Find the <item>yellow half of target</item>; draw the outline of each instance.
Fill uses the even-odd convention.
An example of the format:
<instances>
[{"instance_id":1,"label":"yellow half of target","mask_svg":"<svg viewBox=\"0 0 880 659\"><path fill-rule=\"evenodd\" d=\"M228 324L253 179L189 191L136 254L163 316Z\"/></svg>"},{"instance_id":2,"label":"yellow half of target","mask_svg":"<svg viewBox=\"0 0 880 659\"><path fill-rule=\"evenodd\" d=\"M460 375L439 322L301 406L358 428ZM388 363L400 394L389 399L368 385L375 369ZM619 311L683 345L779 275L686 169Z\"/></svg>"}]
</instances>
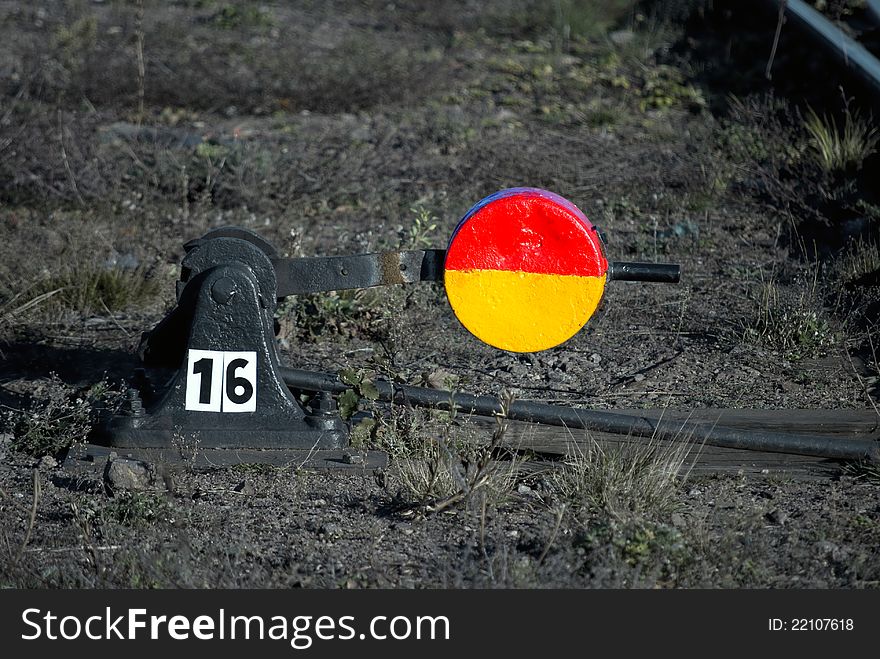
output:
<instances>
[{"instance_id":1,"label":"yellow half of target","mask_svg":"<svg viewBox=\"0 0 880 659\"><path fill-rule=\"evenodd\" d=\"M602 297L606 281L606 275L595 276L566 275L503 270L446 270L444 275L446 292L452 308L461 323L480 340L498 348L515 352L534 352L547 349L563 343L579 331L594 313Z\"/></svg>"}]
</instances>

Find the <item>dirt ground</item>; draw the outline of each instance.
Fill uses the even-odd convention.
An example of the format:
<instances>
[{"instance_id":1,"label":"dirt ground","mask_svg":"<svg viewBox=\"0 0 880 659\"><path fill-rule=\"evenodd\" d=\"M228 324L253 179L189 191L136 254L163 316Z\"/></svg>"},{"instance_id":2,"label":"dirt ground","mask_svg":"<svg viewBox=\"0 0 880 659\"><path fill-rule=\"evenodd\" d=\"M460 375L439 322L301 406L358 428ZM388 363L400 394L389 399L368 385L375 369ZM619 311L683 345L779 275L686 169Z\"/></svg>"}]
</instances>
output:
<instances>
[{"instance_id":1,"label":"dirt ground","mask_svg":"<svg viewBox=\"0 0 880 659\"><path fill-rule=\"evenodd\" d=\"M183 243L217 226L240 225L257 231L289 256L348 254L404 247L442 247L468 207L498 189L523 185L547 188L573 201L603 230L610 259L678 262L683 273L680 285L610 283L601 309L584 330L560 347L536 354L505 353L483 344L460 327L438 285L305 296L279 308L279 350L289 366L335 373L345 368L410 384L596 408L723 408L875 410L880 396L880 203L868 96L788 30L766 80L776 15L750 14L727 2L359 2L238 3L210 0L31 3L3 0L0 4L0 406L0 585L7 587L875 587L880 584L880 480L876 466L838 463L824 479L675 473L668 448L557 461L494 455L485 481L462 489L448 472L487 458L472 423L437 412L413 412L361 401L377 423L357 427L357 442L391 453L391 466L378 473L341 473L247 465L204 471L185 466L141 491L108 491L100 471L63 465L64 448L85 438L100 400L110 399L136 366L139 337L172 307ZM831 133L852 126L857 155L829 162L808 126L810 107ZM432 469L444 472L429 486L419 479Z\"/></svg>"}]
</instances>

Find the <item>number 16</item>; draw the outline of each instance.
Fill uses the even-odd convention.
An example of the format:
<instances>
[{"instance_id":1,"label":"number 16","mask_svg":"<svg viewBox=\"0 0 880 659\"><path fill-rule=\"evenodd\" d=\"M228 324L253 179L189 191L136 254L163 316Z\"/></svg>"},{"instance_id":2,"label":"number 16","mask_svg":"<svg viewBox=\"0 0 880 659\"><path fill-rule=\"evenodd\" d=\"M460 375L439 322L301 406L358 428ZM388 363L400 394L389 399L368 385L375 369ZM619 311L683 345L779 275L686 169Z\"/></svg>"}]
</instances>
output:
<instances>
[{"instance_id":1,"label":"number 16","mask_svg":"<svg viewBox=\"0 0 880 659\"><path fill-rule=\"evenodd\" d=\"M193 349L188 351L188 367L186 385L186 409L196 411L231 412L252 412L256 410L256 352L240 352L197 350Z\"/></svg>"}]
</instances>

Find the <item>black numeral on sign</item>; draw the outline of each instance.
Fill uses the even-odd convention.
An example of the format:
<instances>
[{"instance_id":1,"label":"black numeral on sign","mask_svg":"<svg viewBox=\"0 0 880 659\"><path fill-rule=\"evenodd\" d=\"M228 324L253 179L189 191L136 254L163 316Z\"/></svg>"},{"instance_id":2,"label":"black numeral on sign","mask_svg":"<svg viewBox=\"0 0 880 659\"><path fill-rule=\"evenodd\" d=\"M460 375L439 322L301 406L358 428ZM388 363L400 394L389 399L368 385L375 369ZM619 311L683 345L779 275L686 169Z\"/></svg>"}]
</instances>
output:
<instances>
[{"instance_id":1,"label":"black numeral on sign","mask_svg":"<svg viewBox=\"0 0 880 659\"><path fill-rule=\"evenodd\" d=\"M243 352L196 350L188 350L188 369L186 383L186 409L196 411L231 412L252 412L256 410L256 352Z\"/></svg>"},{"instance_id":2,"label":"black numeral on sign","mask_svg":"<svg viewBox=\"0 0 880 659\"><path fill-rule=\"evenodd\" d=\"M236 370L246 368L248 364L247 359L238 358L229 362L226 368L226 397L234 403L239 405L247 402L253 395L254 388L252 383L244 377L236 375Z\"/></svg>"},{"instance_id":3,"label":"black numeral on sign","mask_svg":"<svg viewBox=\"0 0 880 659\"><path fill-rule=\"evenodd\" d=\"M210 404L211 398L212 370L213 360L209 358L203 358L194 363L193 369L193 374L201 376L199 395L199 403L205 405Z\"/></svg>"}]
</instances>

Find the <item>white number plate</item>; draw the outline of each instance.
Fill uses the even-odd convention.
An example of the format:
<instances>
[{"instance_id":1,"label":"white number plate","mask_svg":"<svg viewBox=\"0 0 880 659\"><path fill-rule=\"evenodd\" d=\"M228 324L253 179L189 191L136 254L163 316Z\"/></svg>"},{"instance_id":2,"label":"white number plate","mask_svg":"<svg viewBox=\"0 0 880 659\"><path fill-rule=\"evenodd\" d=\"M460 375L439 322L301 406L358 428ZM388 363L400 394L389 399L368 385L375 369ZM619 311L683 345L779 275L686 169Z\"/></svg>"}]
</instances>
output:
<instances>
[{"instance_id":1,"label":"white number plate","mask_svg":"<svg viewBox=\"0 0 880 659\"><path fill-rule=\"evenodd\" d=\"M222 412L252 412L256 411L257 380L255 351L215 351L190 349L188 355L185 406L187 410Z\"/></svg>"}]
</instances>

